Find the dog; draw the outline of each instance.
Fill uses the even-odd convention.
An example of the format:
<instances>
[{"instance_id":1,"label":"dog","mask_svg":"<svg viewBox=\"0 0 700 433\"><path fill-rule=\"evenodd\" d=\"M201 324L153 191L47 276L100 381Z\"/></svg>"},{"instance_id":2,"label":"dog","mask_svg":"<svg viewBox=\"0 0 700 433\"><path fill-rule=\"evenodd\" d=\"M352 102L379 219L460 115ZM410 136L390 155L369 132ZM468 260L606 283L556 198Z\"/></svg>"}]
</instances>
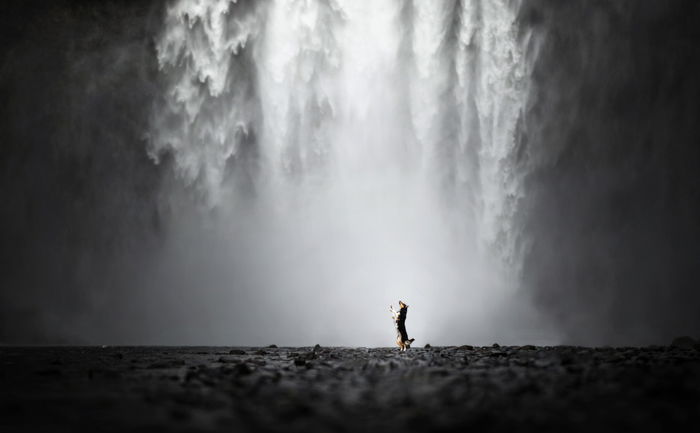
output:
<instances>
[{"instance_id":1,"label":"dog","mask_svg":"<svg viewBox=\"0 0 700 433\"><path fill-rule=\"evenodd\" d=\"M392 318L394 321L397 333L397 338L396 343L399 347L400 351L405 351L409 348L411 344L415 339L413 338L409 339L407 333L405 325L406 316L407 316L408 305L399 300L399 311L394 310L392 305L390 305L389 309L392 314Z\"/></svg>"}]
</instances>

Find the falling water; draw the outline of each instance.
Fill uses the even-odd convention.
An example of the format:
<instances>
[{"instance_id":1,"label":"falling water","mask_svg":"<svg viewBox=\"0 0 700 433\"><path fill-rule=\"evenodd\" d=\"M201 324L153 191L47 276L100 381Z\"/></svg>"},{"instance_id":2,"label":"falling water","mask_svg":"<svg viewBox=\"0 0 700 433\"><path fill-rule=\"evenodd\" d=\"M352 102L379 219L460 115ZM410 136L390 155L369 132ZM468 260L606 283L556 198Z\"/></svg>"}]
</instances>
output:
<instances>
[{"instance_id":1,"label":"falling water","mask_svg":"<svg viewBox=\"0 0 700 433\"><path fill-rule=\"evenodd\" d=\"M164 27L155 47L165 91L153 114L149 154L157 163L167 154L178 176L199 198L204 213L215 213L218 259L235 289L218 299L256 324L251 308L272 313L290 326L260 337L292 340L299 331L294 319L301 314L318 316L318 327L306 332L320 341L371 344L386 344L386 319L379 312L400 297L412 305L412 331L424 342L454 341L454 335L440 336L440 331L460 327L460 336L483 338L494 336L493 323L502 323L505 300L514 296L517 263L515 218L520 190L517 162L518 123L527 93L527 66L515 20L518 6L507 0L423 1L315 0L281 1L177 0L168 7ZM337 316L342 304L343 314L362 319L351 334ZM465 301L461 306L443 304L455 294Z\"/></svg>"}]
</instances>

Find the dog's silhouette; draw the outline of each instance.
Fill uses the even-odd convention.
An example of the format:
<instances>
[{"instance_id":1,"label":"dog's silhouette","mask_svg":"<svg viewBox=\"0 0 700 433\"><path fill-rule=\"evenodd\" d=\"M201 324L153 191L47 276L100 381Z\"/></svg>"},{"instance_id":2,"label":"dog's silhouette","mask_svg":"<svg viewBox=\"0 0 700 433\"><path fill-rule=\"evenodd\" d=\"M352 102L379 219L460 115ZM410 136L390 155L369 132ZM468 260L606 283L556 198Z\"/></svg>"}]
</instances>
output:
<instances>
[{"instance_id":1,"label":"dog's silhouette","mask_svg":"<svg viewBox=\"0 0 700 433\"><path fill-rule=\"evenodd\" d=\"M408 309L408 305L399 300L399 311L395 311L392 304L389 308L393 318L397 332L397 338L396 342L399 347L401 351L406 351L414 340L413 338L409 339L406 329L405 323Z\"/></svg>"}]
</instances>

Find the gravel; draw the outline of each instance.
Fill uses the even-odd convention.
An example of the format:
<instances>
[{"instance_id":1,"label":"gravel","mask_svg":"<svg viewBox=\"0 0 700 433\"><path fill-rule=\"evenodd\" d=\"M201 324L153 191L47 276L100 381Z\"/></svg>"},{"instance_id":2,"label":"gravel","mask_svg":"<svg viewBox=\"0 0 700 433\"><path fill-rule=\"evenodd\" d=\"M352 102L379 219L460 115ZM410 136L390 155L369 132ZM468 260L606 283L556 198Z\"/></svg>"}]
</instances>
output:
<instances>
[{"instance_id":1,"label":"gravel","mask_svg":"<svg viewBox=\"0 0 700 433\"><path fill-rule=\"evenodd\" d=\"M394 430L403 431L455 431L470 428L493 431L663 431L697 425L700 420L700 351L695 343L684 340L672 346L631 347L515 346L475 346L413 348L403 354L393 348L273 347L46 347L26 348L0 347L0 429L4 432L33 430L68 431L199 431L336 432Z\"/></svg>"}]
</instances>

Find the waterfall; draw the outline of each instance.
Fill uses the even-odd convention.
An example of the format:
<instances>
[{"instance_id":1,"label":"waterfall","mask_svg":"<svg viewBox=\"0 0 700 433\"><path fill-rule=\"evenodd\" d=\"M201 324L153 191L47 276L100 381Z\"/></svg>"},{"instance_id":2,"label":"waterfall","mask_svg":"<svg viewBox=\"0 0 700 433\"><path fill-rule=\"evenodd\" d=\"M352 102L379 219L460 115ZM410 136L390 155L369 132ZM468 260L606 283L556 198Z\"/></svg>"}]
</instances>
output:
<instances>
[{"instance_id":1,"label":"waterfall","mask_svg":"<svg viewBox=\"0 0 700 433\"><path fill-rule=\"evenodd\" d=\"M521 178L517 167L518 122L525 103L528 73L516 22L518 5L506 0L423 1L317 0L274 1L178 0L169 5L156 49L164 91L153 112L148 153L157 162L169 154L177 175L202 199L204 207L224 215L222 228L233 262L243 255L258 263L255 270L239 263L232 278L246 277L257 290L269 290L289 304L303 308L302 297L342 303L359 311L366 303L402 296L437 312L442 294L459 293L469 302L470 325L480 324L498 309L500 300L513 294L505 276L518 260L515 249ZM433 317L430 326L448 327L460 319L449 314ZM414 329L428 331L428 323L416 323Z\"/></svg>"},{"instance_id":2,"label":"waterfall","mask_svg":"<svg viewBox=\"0 0 700 433\"><path fill-rule=\"evenodd\" d=\"M463 5L460 16L461 25L458 32L457 64L459 105L462 143L470 143L478 149L478 181L480 188L480 236L485 245L498 251L501 259L512 265L517 265L519 259L516 255L515 244L517 225L514 220L522 193L521 186L522 174L517 163L518 126L527 95L528 71L534 59L526 59L522 47L527 44L530 34L519 40L513 9L506 6L511 2L470 0Z\"/></svg>"}]
</instances>

